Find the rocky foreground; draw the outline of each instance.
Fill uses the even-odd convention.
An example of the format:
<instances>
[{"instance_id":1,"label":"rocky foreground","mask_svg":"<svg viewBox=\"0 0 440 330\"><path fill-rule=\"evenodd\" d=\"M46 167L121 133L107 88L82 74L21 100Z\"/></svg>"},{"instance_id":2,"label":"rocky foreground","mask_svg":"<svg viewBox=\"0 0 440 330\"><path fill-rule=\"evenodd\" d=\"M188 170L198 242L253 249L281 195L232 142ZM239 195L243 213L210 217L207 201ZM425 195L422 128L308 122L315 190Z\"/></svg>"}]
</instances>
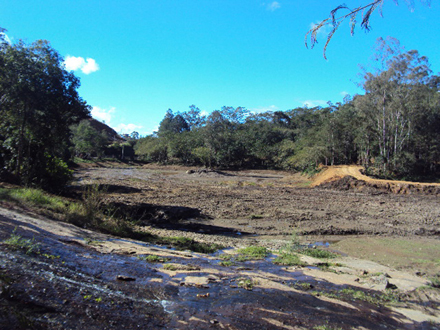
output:
<instances>
[{"instance_id":1,"label":"rocky foreground","mask_svg":"<svg viewBox=\"0 0 440 330\"><path fill-rule=\"evenodd\" d=\"M318 259L302 255L301 266L286 266L273 264L274 254L262 260L239 261L235 250L230 248L211 255L175 250L97 233L68 224L54 221L38 216L1 208L0 213L0 301L0 329L249 329L438 329L440 322L440 297L438 289L428 286L429 280L421 273L416 274L400 271L374 262L341 255L335 259ZM30 241L30 245L18 248L4 242L13 235Z\"/></svg>"}]
</instances>

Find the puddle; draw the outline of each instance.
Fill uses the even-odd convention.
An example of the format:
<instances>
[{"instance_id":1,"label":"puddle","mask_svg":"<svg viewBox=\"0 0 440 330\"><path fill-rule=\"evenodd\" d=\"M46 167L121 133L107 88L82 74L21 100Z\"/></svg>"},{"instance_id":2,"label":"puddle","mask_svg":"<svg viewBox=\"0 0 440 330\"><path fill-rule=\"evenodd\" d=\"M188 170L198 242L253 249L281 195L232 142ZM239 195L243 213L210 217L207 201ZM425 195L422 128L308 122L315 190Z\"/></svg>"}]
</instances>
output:
<instances>
[{"instance_id":1,"label":"puddle","mask_svg":"<svg viewBox=\"0 0 440 330\"><path fill-rule=\"evenodd\" d=\"M330 246L330 242L326 241L317 241L319 242L312 243L307 246L310 248L311 248L315 246L317 247L321 247L328 248ZM333 242L332 243L333 245Z\"/></svg>"}]
</instances>

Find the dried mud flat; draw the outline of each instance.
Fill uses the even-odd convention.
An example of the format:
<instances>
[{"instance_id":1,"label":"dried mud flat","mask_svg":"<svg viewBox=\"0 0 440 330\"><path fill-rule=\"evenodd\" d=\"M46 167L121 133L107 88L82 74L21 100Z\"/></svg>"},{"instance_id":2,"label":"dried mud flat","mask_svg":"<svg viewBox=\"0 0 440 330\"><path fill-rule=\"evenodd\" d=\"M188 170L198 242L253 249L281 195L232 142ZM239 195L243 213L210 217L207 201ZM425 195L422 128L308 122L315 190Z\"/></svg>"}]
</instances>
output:
<instances>
[{"instance_id":1,"label":"dried mud flat","mask_svg":"<svg viewBox=\"0 0 440 330\"><path fill-rule=\"evenodd\" d=\"M79 187L98 182L109 187L107 200L117 211L141 220L142 225L151 225L155 228L177 229L190 234L202 233L208 241L210 234L219 234L230 244L234 244L234 240L228 238L237 236L249 238L256 236L255 241L263 243L269 239L276 245L276 239L286 240L294 233L308 237L311 241L329 238L334 241L347 236L380 236L437 238L440 234L440 194L393 194L370 186L340 185L334 182L322 187L309 188L313 182L298 174L275 171L242 171L238 172L193 170L180 167L167 167L145 166L141 168L89 168L78 171Z\"/></svg>"},{"instance_id":2,"label":"dried mud flat","mask_svg":"<svg viewBox=\"0 0 440 330\"><path fill-rule=\"evenodd\" d=\"M303 242L312 243L330 242L328 249L341 251L340 256L323 268L321 260L303 256L305 267L273 265L274 254L265 260L240 262L225 267L219 254L235 254L233 247L212 255L184 252L113 237L10 209L0 208L0 242L14 231L25 238L33 238L40 248L40 253L27 255L21 251L13 251L4 244L0 244L0 329L157 329L438 329L440 322L440 297L438 289L426 287L429 277L440 273L439 219L440 208L436 194L394 194L352 186L340 188L310 188L310 182L302 176L283 172L259 171L215 172L177 167L144 167L98 168L82 168L75 173L78 180L73 189L80 193L82 186L99 183L107 186L106 201L114 211L139 219L140 228L160 235L187 236L199 241L220 243L232 247L262 245L271 248L275 255L295 232ZM137 256L155 255L166 258L166 263L148 263ZM363 292L370 299L361 299L341 292ZM392 301L384 300L385 295L393 295Z\"/></svg>"}]
</instances>

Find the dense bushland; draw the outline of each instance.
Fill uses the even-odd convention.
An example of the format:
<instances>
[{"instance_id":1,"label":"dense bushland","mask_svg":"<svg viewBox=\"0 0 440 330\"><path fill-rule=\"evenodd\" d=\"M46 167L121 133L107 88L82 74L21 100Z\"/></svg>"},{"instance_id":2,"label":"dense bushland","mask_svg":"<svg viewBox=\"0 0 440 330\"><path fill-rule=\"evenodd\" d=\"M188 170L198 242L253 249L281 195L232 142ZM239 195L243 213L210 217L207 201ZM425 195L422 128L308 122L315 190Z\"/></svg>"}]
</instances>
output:
<instances>
[{"instance_id":1,"label":"dense bushland","mask_svg":"<svg viewBox=\"0 0 440 330\"><path fill-rule=\"evenodd\" d=\"M438 173L440 162L440 76L432 74L427 58L413 50L405 52L400 49L396 40L379 40L376 58L371 68L363 69L361 86L366 94L345 98L344 102L321 107L299 107L291 110L260 113L252 113L245 108L222 107L206 116L193 104L188 112L176 113L169 109L160 125L158 133L139 139L134 148L139 158L149 162L172 163L227 168L276 168L289 170L312 171L320 164L330 165L359 163L365 166L370 173L383 177L418 178L422 176L432 176Z\"/></svg>"},{"instance_id":2,"label":"dense bushland","mask_svg":"<svg viewBox=\"0 0 440 330\"><path fill-rule=\"evenodd\" d=\"M28 45L21 41L11 45L0 38L0 176L4 179L12 179L21 184L28 186L37 186L54 191L61 189L70 179L71 173L66 164L69 157L70 132L69 126L88 116L89 108L76 91L80 85L79 79L70 72L65 70L62 57L53 49L47 41L40 40Z\"/></svg>"}]
</instances>

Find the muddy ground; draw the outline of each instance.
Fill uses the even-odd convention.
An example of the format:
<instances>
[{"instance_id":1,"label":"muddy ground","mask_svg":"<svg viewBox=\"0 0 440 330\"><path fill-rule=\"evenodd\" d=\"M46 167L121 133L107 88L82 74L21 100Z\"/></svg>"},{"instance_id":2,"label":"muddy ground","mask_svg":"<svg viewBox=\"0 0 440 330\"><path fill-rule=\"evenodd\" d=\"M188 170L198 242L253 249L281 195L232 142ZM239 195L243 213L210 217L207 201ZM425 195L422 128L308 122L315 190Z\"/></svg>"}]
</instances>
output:
<instances>
[{"instance_id":1,"label":"muddy ground","mask_svg":"<svg viewBox=\"0 0 440 330\"><path fill-rule=\"evenodd\" d=\"M112 204L116 212L121 212L140 220L142 225L152 225L156 228L177 229L195 233L210 234L220 234L226 237L255 237L257 241L287 239L293 234L302 236L310 241L328 239L335 241L348 236L380 236L437 238L440 234L440 213L439 194L392 194L370 187L363 189L349 189L342 185L336 184L310 188L311 180L299 174L276 171L242 171L238 172L193 170L180 167L145 166L141 168L90 168L77 171L78 187L98 182L108 186L107 203Z\"/></svg>"},{"instance_id":2,"label":"muddy ground","mask_svg":"<svg viewBox=\"0 0 440 330\"><path fill-rule=\"evenodd\" d=\"M301 175L275 171L209 171L179 167L131 166L102 167L98 164L77 169L70 196L80 195L85 186L98 183L106 187L105 200L110 214L135 218L140 229L161 235L186 236L200 241L220 243L229 247L212 256L178 251L92 232L86 229L5 208L0 209L0 241L4 241L13 231L40 244L40 252L31 254L15 251L5 244L0 244L0 329L138 329L397 329L438 329L440 322L440 298L438 289L427 286L431 277L440 274L440 203L437 194L395 194L370 187L342 184L311 188L311 181ZM338 258L321 268L322 260L302 256L306 266L279 266L272 263L280 248L289 243L294 234L305 244L323 245L327 249L338 252ZM221 264L220 254L234 254L234 248L259 244L271 248L273 253L266 260L239 262L226 266ZM163 263L149 263L138 258L147 255L163 256L174 268L165 269ZM342 289L363 292L370 298L362 299L342 293ZM253 286L245 288L241 283L250 280Z\"/></svg>"}]
</instances>

